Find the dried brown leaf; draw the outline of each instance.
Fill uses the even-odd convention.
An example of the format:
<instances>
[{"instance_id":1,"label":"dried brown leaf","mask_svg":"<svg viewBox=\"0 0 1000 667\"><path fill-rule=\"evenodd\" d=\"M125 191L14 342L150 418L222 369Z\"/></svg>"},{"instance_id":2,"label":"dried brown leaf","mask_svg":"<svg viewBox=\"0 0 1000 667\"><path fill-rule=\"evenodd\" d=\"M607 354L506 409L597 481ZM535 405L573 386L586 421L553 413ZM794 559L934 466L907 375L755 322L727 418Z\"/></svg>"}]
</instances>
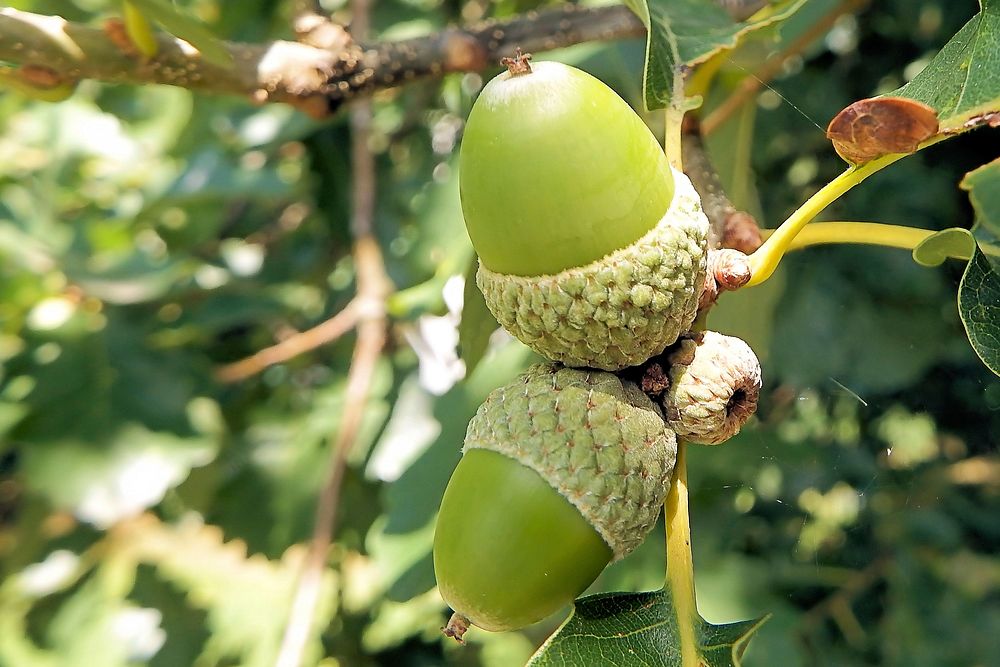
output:
<instances>
[{"instance_id":1,"label":"dried brown leaf","mask_svg":"<svg viewBox=\"0 0 1000 667\"><path fill-rule=\"evenodd\" d=\"M864 163L885 155L896 153L910 153L916 151L920 143L935 135L938 131L938 121L936 112L932 107L910 99L894 97L881 97L856 101L837 114L827 128L827 136L833 143L839 155L851 163Z\"/></svg>"}]
</instances>

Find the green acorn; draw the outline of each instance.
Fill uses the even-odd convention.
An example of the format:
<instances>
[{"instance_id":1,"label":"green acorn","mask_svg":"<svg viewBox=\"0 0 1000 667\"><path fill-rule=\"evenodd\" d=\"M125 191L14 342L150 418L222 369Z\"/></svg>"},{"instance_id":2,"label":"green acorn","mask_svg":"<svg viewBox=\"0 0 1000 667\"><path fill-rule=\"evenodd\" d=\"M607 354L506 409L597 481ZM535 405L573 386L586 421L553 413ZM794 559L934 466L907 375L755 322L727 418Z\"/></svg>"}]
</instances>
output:
<instances>
[{"instance_id":1,"label":"green acorn","mask_svg":"<svg viewBox=\"0 0 1000 667\"><path fill-rule=\"evenodd\" d=\"M572 369L552 363L535 365L510 384L491 393L469 424L462 457L447 487L438 518L434 542L434 566L440 593L456 613L445 632L459 638L470 624L495 632L520 628L552 614L582 593L612 559L622 558L640 544L655 523L666 494L676 458L676 438L664 422L661 410L634 384L607 372Z\"/></svg>"},{"instance_id":2,"label":"green acorn","mask_svg":"<svg viewBox=\"0 0 1000 667\"><path fill-rule=\"evenodd\" d=\"M640 364L674 342L693 322L705 280L708 225L697 194L684 174L672 170L653 135L631 108L608 86L578 69L555 62L529 63L521 56L484 87L469 116L460 154L460 187L465 223L481 262L476 280L492 312L507 330L540 354L568 365L614 370Z\"/></svg>"}]
</instances>

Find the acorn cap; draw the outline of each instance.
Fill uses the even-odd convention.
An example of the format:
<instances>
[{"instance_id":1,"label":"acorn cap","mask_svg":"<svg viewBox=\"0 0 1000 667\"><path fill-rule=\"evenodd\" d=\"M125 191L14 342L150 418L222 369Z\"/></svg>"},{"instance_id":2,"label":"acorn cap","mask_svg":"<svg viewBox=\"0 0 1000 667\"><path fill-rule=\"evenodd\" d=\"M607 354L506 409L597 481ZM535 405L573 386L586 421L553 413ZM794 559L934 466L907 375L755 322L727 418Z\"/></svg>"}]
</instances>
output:
<instances>
[{"instance_id":1,"label":"acorn cap","mask_svg":"<svg viewBox=\"0 0 1000 667\"><path fill-rule=\"evenodd\" d=\"M683 339L669 356L669 386L663 398L664 408L669 425L680 437L695 443L711 445L720 444L739 432L742 426L755 411L762 383L760 364L753 350L741 339L706 330Z\"/></svg>"},{"instance_id":2,"label":"acorn cap","mask_svg":"<svg viewBox=\"0 0 1000 667\"><path fill-rule=\"evenodd\" d=\"M514 382L491 393L470 422L463 452L482 448L503 454L534 470L577 509L612 549L617 560L623 557L640 544L655 523L668 489L676 457L676 435L665 424L660 409L634 384L607 372L572 369L549 363L532 366Z\"/></svg>"},{"instance_id":3,"label":"acorn cap","mask_svg":"<svg viewBox=\"0 0 1000 667\"><path fill-rule=\"evenodd\" d=\"M529 277L502 274L492 270L481 260L476 280L492 313L509 332L538 353L567 365L613 370L639 365L662 351L690 328L697 314L699 297L705 282L709 222L701 209L700 198L684 173L674 171L674 198L659 223L635 242L587 264L549 275Z\"/></svg>"}]
</instances>

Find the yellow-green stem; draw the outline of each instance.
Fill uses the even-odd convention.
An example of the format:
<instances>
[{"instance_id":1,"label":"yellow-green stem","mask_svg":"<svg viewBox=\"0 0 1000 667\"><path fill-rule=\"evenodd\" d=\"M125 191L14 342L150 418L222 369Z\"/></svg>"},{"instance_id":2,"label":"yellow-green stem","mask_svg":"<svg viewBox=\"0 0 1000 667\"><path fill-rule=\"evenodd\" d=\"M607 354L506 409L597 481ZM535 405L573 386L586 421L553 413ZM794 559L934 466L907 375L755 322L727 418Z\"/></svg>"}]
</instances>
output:
<instances>
[{"instance_id":1,"label":"yellow-green stem","mask_svg":"<svg viewBox=\"0 0 1000 667\"><path fill-rule=\"evenodd\" d=\"M788 245L787 252L817 245L830 244L860 244L890 247L912 250L926 239L937 232L931 230L879 223L838 221L836 222L815 222L804 228ZM769 238L776 230L761 230L762 237Z\"/></svg>"},{"instance_id":2,"label":"yellow-green stem","mask_svg":"<svg viewBox=\"0 0 1000 667\"><path fill-rule=\"evenodd\" d=\"M686 460L686 444L682 439L678 444L678 452L672 481L665 505L667 544L666 550L667 568L666 578L678 622L681 646L682 667L698 667L700 661L695 630L698 617L695 593L694 576L688 503Z\"/></svg>"},{"instance_id":3,"label":"yellow-green stem","mask_svg":"<svg viewBox=\"0 0 1000 667\"><path fill-rule=\"evenodd\" d=\"M679 171L683 171L683 166L681 142L681 129L685 111L673 105L666 107L665 114L664 151L669 162L673 168Z\"/></svg>"},{"instance_id":4,"label":"yellow-green stem","mask_svg":"<svg viewBox=\"0 0 1000 667\"><path fill-rule=\"evenodd\" d=\"M925 240L939 232L931 230L879 223L834 221L836 222L816 222L809 225L798 234L786 250L793 251L817 245L832 244L862 244L913 250ZM1000 256L1000 246L979 242L979 249L989 255ZM969 252L953 251L947 255L950 259L968 260L972 258ZM765 240L777 230L763 229L759 231Z\"/></svg>"},{"instance_id":5,"label":"yellow-green stem","mask_svg":"<svg viewBox=\"0 0 1000 667\"><path fill-rule=\"evenodd\" d=\"M782 257L800 231L833 201L874 173L906 156L906 154L894 154L882 157L859 166L852 166L827 184L811 197L784 222L749 259L752 276L748 286L760 284L772 275Z\"/></svg>"}]
</instances>

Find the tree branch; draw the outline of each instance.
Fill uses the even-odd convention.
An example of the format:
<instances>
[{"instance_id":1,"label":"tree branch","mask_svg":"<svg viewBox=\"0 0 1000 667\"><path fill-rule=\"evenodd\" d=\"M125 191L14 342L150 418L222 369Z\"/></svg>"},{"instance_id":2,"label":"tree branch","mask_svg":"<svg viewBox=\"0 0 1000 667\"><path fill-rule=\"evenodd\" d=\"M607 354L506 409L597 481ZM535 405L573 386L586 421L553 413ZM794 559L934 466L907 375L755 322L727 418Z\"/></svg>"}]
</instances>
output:
<instances>
[{"instance_id":1,"label":"tree branch","mask_svg":"<svg viewBox=\"0 0 1000 667\"><path fill-rule=\"evenodd\" d=\"M305 43L278 41L260 44L224 43L234 60L230 68L210 64L187 43L162 32L155 35L160 46L156 57L147 60L122 51L102 29L10 8L0 9L0 59L17 65L45 68L57 81L72 82L87 78L113 83L174 85L202 92L248 96L258 102L283 102L292 104L315 116L328 115L346 100L421 78L440 75L446 72L482 70L494 64L518 46L526 50L544 51L588 41L607 40L645 35L645 29L637 17L624 6L589 8L565 5L554 9L528 13L503 21L490 21L466 27L452 27L424 37L392 42L368 43L356 41L344 32L338 48L318 48Z\"/></svg>"},{"instance_id":2,"label":"tree branch","mask_svg":"<svg viewBox=\"0 0 1000 667\"><path fill-rule=\"evenodd\" d=\"M891 559L881 555L861 570L855 573L836 591L802 615L800 623L801 630L807 632L813 631L826 617L833 617L848 641L855 645L859 644L864 637L864 632L851 611L851 604L859 596L881 580L892 564Z\"/></svg>"},{"instance_id":3,"label":"tree branch","mask_svg":"<svg viewBox=\"0 0 1000 667\"><path fill-rule=\"evenodd\" d=\"M703 209L711 224L709 239L709 248L727 248L750 254L760 246L762 242L760 230L755 218L747 212L736 209L724 191L718 174L711 162L697 128L691 126L682 137L685 172L701 197Z\"/></svg>"},{"instance_id":4,"label":"tree branch","mask_svg":"<svg viewBox=\"0 0 1000 667\"><path fill-rule=\"evenodd\" d=\"M347 381L346 396L340 425L332 446L328 475L318 498L312 536L303 569L298 581L276 664L280 667L299 667L313 627L322 577L336 530L336 522L342 484L349 456L361 427L374 374L387 339L386 299L391 289L381 251L373 232L376 203L376 161L369 147L373 111L371 100L358 100L351 111L352 207L351 230L355 240L354 253L357 275L358 297L365 313L358 325L357 338ZM352 0L354 35L366 35L369 24L370 0Z\"/></svg>"},{"instance_id":5,"label":"tree branch","mask_svg":"<svg viewBox=\"0 0 1000 667\"><path fill-rule=\"evenodd\" d=\"M290 609L276 667L299 667L315 621L315 615L324 571L335 532L341 489L348 459L361 426L375 370L385 344L387 324L384 306L387 282L381 252L374 239L369 236L356 240L355 257L358 264L359 294L366 293L372 300L382 304L380 312L371 314L359 323L353 356L348 376L341 422L332 444L328 474L318 498L312 536ZM362 275L366 272L378 282L363 282Z\"/></svg>"},{"instance_id":6,"label":"tree branch","mask_svg":"<svg viewBox=\"0 0 1000 667\"><path fill-rule=\"evenodd\" d=\"M292 5L293 23L301 17L312 15L327 18L329 17L322 7L320 0L292 0L291 5Z\"/></svg>"},{"instance_id":7,"label":"tree branch","mask_svg":"<svg viewBox=\"0 0 1000 667\"><path fill-rule=\"evenodd\" d=\"M335 21L326 13L318 0L294 0L293 5L293 15L292 26L298 42L327 51L338 52L350 46L352 38L347 29Z\"/></svg>"},{"instance_id":8,"label":"tree branch","mask_svg":"<svg viewBox=\"0 0 1000 667\"><path fill-rule=\"evenodd\" d=\"M229 383L241 381L251 377L274 365L288 361L303 353L334 341L354 328L363 315L362 300L356 296L342 310L318 325L307 330L294 334L274 345L263 349L241 360L222 366L215 371L216 379L222 382Z\"/></svg>"}]
</instances>

